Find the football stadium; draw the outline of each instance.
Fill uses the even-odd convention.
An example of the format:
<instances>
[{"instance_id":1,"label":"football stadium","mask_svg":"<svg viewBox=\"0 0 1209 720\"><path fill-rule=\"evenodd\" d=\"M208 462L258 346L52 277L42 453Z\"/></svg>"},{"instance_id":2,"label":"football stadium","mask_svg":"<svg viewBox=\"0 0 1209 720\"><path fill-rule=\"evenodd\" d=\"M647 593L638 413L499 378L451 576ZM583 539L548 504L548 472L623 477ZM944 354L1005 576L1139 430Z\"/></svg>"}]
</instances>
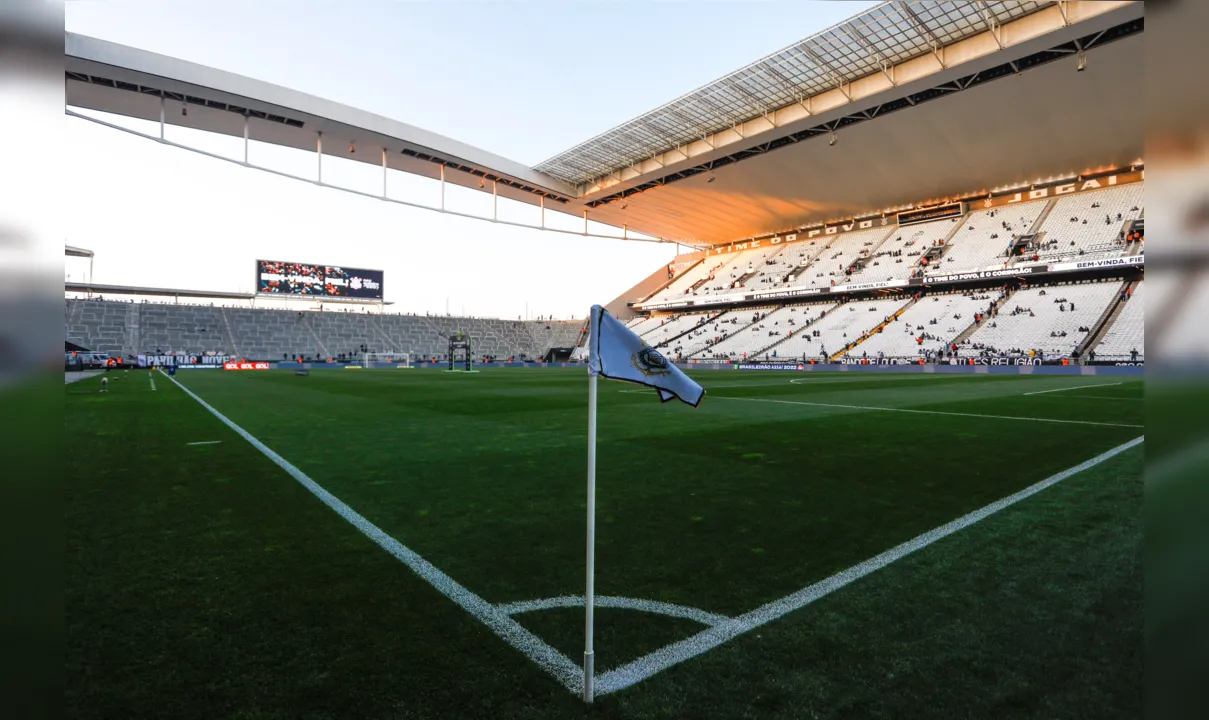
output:
<instances>
[{"instance_id":1,"label":"football stadium","mask_svg":"<svg viewBox=\"0 0 1209 720\"><path fill-rule=\"evenodd\" d=\"M171 272L148 273L141 284L93 281L105 254L78 234L65 246L66 705L71 718L797 718L1138 717L1141 713L1145 306L1209 306L1168 283L1146 290L1142 2L896 0L841 9L842 19L682 95L667 87L663 104L531 166L430 130L258 78L70 31L65 36L66 122L108 142L128 144L397 212L423 212L433 223L530 232L559 243L663 253L628 277L594 276L612 292L576 313L426 311L394 298L405 270L355 234L331 245L332 257L291 255L230 228L245 285L168 283ZM162 267L219 262L171 239L144 249ZM444 246L450 273L488 271L453 243ZM1177 351L1188 313L1152 330ZM372 180L353 187L332 179L347 167ZM257 162L264 146L291 159L287 167ZM518 286L508 303L552 299ZM691 62L673 53L649 63ZM568 276L606 271L567 266Z\"/></svg>"}]
</instances>

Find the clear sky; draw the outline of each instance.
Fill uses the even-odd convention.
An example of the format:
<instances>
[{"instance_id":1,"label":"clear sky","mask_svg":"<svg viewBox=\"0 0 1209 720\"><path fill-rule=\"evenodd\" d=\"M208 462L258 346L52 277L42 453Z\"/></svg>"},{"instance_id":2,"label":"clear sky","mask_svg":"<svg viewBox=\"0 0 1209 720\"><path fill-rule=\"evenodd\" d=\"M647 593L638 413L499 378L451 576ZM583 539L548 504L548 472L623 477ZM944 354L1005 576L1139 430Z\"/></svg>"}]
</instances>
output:
<instances>
[{"instance_id":1,"label":"clear sky","mask_svg":"<svg viewBox=\"0 0 1209 720\"><path fill-rule=\"evenodd\" d=\"M531 165L876 3L757 0L746 2L488 2L368 0L68 0L66 29L268 81L403 121ZM265 258L386 269L386 297L398 311L433 312L513 317L524 313L583 317L591 303L607 302L672 258L675 246L587 238L501 226L363 198L232 165L74 119L67 119L63 206L66 242L96 250L95 282L252 291L254 259ZM251 161L301 174L314 174L314 157L309 154L255 144ZM325 161L325 179L353 186L381 181L371 168ZM168 139L235 155L242 141L169 128ZM392 194L435 204L434 187L392 173ZM69 259L65 273L81 280L87 266ZM509 208L513 216L536 222L536 210ZM478 197L450 197L469 210Z\"/></svg>"}]
</instances>

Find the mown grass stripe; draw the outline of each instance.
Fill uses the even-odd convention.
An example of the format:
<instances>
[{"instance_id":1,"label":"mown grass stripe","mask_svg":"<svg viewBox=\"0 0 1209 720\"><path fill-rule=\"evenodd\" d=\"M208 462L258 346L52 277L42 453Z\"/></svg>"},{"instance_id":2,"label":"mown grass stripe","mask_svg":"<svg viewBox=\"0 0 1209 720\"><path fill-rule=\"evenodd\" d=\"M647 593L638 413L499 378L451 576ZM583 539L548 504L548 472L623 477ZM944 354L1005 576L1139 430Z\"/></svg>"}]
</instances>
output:
<instances>
[{"instance_id":1,"label":"mown grass stripe","mask_svg":"<svg viewBox=\"0 0 1209 720\"><path fill-rule=\"evenodd\" d=\"M1143 425L1062 419L996 415L913 409L810 402L806 401L780 400L768 398L751 398L711 395L711 399L796 405L884 412L895 412L932 415L1021 421L1128 428L1143 428Z\"/></svg>"},{"instance_id":2,"label":"mown grass stripe","mask_svg":"<svg viewBox=\"0 0 1209 720\"><path fill-rule=\"evenodd\" d=\"M561 684L574 693L580 692L582 687L582 671L577 665L504 613L442 572L417 553L390 536L321 486L300 470L225 416L171 376L163 375L185 393L286 472L321 501L382 548L399 560L445 596L449 598L556 679Z\"/></svg>"},{"instance_id":3,"label":"mown grass stripe","mask_svg":"<svg viewBox=\"0 0 1209 720\"><path fill-rule=\"evenodd\" d=\"M677 664L713 649L734 638L814 602L898 560L1003 510L1068 478L1102 463L1144 442L1144 436L1140 436L1073 467L1060 472L1024 489L907 541L885 552L780 599L764 605L757 609L707 629L694 636L660 649L624 666L608 672L596 678L596 694L601 696L633 685Z\"/></svg>"}]
</instances>

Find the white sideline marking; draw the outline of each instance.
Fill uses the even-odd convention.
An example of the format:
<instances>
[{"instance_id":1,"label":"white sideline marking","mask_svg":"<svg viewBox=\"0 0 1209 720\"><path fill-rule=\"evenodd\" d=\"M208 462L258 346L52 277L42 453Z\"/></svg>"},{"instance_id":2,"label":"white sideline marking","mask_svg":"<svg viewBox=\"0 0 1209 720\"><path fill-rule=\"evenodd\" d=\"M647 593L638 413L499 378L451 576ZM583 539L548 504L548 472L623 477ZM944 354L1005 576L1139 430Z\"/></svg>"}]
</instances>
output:
<instances>
[{"instance_id":1,"label":"white sideline marking","mask_svg":"<svg viewBox=\"0 0 1209 720\"><path fill-rule=\"evenodd\" d=\"M903 381L925 381L941 379L942 378L951 380L957 377L964 378L973 376L962 376L930 375L932 376L914 377L905 377L897 376L888 378L884 377L876 378L868 378L837 380L815 380L811 378L795 378L790 380L789 383L795 385L809 385L836 384Z\"/></svg>"},{"instance_id":2,"label":"white sideline marking","mask_svg":"<svg viewBox=\"0 0 1209 720\"><path fill-rule=\"evenodd\" d=\"M730 620L729 617L686 606L649 600L614 596L595 596L594 603L595 607L627 609L692 620L711 627ZM584 596L561 596L550 598L497 605L497 609L509 615L560 608L583 607L585 603Z\"/></svg>"},{"instance_id":3,"label":"white sideline marking","mask_svg":"<svg viewBox=\"0 0 1209 720\"><path fill-rule=\"evenodd\" d=\"M781 400L766 398L748 398L719 396L713 395L712 399L773 403L846 409L893 412L991 419L1017 420L1063 424L1072 424L1142 429L1143 425L1110 423L1088 421L1024 417L952 412L898 408L846 405L801 401Z\"/></svg>"},{"instance_id":4,"label":"white sideline marking","mask_svg":"<svg viewBox=\"0 0 1209 720\"><path fill-rule=\"evenodd\" d=\"M192 446L197 446L206 445L219 444L223 441L199 441L195 442L190 442L185 445Z\"/></svg>"},{"instance_id":5,"label":"white sideline marking","mask_svg":"<svg viewBox=\"0 0 1209 720\"><path fill-rule=\"evenodd\" d=\"M1023 393L1023 395L1034 395L1068 391L1095 388L1117 386L1124 384L1122 383L1110 383L1108 384L1085 385L1040 391Z\"/></svg>"},{"instance_id":6,"label":"white sideline marking","mask_svg":"<svg viewBox=\"0 0 1209 720\"><path fill-rule=\"evenodd\" d=\"M811 386L818 385L880 382L897 381L920 381L935 380L940 378L955 379L951 376L945 376L912 377L841 379L827 379L797 378L789 380L790 384L799 385L803 384ZM708 392L717 389L745 387L763 387L768 388L777 386L776 378L769 382L724 384L716 385L702 385ZM644 394L649 393L649 389L645 390L633 389L620 389L618 393L633 394Z\"/></svg>"},{"instance_id":7,"label":"white sideline marking","mask_svg":"<svg viewBox=\"0 0 1209 720\"><path fill-rule=\"evenodd\" d=\"M624 666L596 677L596 695L604 695L628 687L672 666L708 651L740 635L810 604L843 587L1004 509L1144 442L1143 435L1078 465L1058 473L1029 487L916 537L889 550L821 581L743 615L720 623L684 640L668 645Z\"/></svg>"},{"instance_id":8,"label":"white sideline marking","mask_svg":"<svg viewBox=\"0 0 1209 720\"><path fill-rule=\"evenodd\" d=\"M443 594L484 624L497 635L532 660L573 693L582 693L582 668L530 632L510 617L442 572L415 552L387 534L310 478L304 473L219 412L174 378L164 375L172 382L216 417L290 475L326 505Z\"/></svg>"}]
</instances>

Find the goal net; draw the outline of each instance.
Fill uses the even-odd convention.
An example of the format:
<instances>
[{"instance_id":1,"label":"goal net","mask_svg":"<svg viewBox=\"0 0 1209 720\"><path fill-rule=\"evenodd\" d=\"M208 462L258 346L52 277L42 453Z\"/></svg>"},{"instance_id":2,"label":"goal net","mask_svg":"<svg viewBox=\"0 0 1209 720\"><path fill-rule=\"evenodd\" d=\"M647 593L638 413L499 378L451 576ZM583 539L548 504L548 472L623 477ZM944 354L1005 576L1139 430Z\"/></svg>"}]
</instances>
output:
<instances>
[{"instance_id":1,"label":"goal net","mask_svg":"<svg viewBox=\"0 0 1209 720\"><path fill-rule=\"evenodd\" d=\"M387 366L399 368L411 368L411 352L396 352L374 353L363 353L362 360L362 367L366 369L371 369L377 367Z\"/></svg>"}]
</instances>

